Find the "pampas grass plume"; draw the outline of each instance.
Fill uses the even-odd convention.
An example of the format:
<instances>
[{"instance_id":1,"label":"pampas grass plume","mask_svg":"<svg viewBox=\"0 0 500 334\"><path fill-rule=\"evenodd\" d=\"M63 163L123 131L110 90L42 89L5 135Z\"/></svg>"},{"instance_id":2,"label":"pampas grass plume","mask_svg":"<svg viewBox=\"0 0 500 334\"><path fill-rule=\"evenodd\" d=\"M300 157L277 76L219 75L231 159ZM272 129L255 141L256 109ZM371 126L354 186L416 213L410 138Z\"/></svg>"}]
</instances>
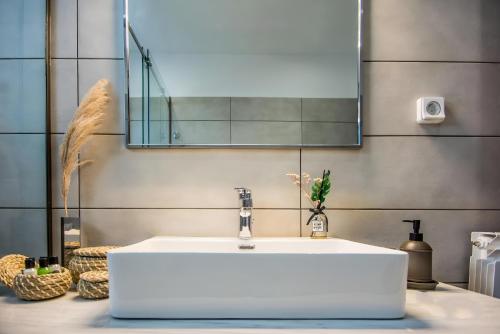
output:
<instances>
[{"instance_id":1,"label":"pampas grass plume","mask_svg":"<svg viewBox=\"0 0 500 334\"><path fill-rule=\"evenodd\" d=\"M101 79L90 89L76 110L74 116L67 129L63 142L60 147L60 159L62 167L62 176L61 193L64 203L65 215L68 216L68 197L71 181L71 176L74 170L83 165L90 162L91 160L79 161L79 154L83 146L90 140L91 136L101 125L105 116L105 112L110 102L110 85L107 80Z\"/></svg>"}]
</instances>

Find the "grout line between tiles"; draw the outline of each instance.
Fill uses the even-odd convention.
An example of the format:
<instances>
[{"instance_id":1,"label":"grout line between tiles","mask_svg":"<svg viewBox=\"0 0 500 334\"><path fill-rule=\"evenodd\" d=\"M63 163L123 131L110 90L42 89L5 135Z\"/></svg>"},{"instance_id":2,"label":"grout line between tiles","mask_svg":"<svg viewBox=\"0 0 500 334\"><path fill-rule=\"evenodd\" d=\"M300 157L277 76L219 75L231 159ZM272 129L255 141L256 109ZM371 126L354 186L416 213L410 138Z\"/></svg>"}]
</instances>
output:
<instances>
[{"instance_id":1,"label":"grout line between tiles","mask_svg":"<svg viewBox=\"0 0 500 334\"><path fill-rule=\"evenodd\" d=\"M303 131L304 122L303 121L303 98L301 98L300 101L300 117L301 123L300 128L301 134L301 144L304 144ZM302 148L299 148L299 179L302 184ZM302 212L301 210L299 213L299 236L302 237ZM299 207L302 211L302 193L300 186L298 190L299 192Z\"/></svg>"},{"instance_id":2,"label":"grout line between tiles","mask_svg":"<svg viewBox=\"0 0 500 334\"><path fill-rule=\"evenodd\" d=\"M303 146L304 142L304 132L303 127L304 129L303 112L303 98L300 98L300 141ZM302 175L300 171L300 176Z\"/></svg>"},{"instance_id":3,"label":"grout line between tiles","mask_svg":"<svg viewBox=\"0 0 500 334\"><path fill-rule=\"evenodd\" d=\"M81 210L151 210L238 210L240 207L80 207ZM459 212L464 211L500 211L500 209L462 209L464 208L457 209L413 208L330 208L325 211L455 211ZM307 208L289 208L285 207L281 208L275 208L255 207L252 209L261 210L288 210L307 211ZM11 207L15 209L19 208L22 209L26 207ZM1 209L10 207L0 207ZM53 208L59 209L59 207L55 207Z\"/></svg>"},{"instance_id":4,"label":"grout line between tiles","mask_svg":"<svg viewBox=\"0 0 500 334\"><path fill-rule=\"evenodd\" d=\"M370 135L366 134L362 136L365 137L436 137L441 138L439 137L446 138L499 138L500 136L500 135L439 135L419 134L404 134L406 135L398 134L382 134L374 135L376 134Z\"/></svg>"},{"instance_id":5,"label":"grout line between tiles","mask_svg":"<svg viewBox=\"0 0 500 334\"><path fill-rule=\"evenodd\" d=\"M57 59L74 59L78 60L79 54L79 0L76 0L76 43L76 58L70 58L72 57L66 58L54 58Z\"/></svg>"},{"instance_id":6,"label":"grout line between tiles","mask_svg":"<svg viewBox=\"0 0 500 334\"><path fill-rule=\"evenodd\" d=\"M500 61L476 61L456 60L364 60L361 62L366 63L447 63L468 64L500 64Z\"/></svg>"},{"instance_id":7,"label":"grout line between tiles","mask_svg":"<svg viewBox=\"0 0 500 334\"><path fill-rule=\"evenodd\" d=\"M335 123L344 124L358 124L357 122L341 121L308 121L286 120L277 120L255 119L250 120L248 119L240 119L230 120L230 121L238 122L261 123L316 123L327 124L332 123L337 124ZM201 122L199 121L208 122L224 122L228 120L206 119L189 119L185 120L179 119L175 119L176 122L182 121L183 122ZM130 121L142 121L140 120L133 120ZM154 121L162 121L160 120L151 120Z\"/></svg>"},{"instance_id":8,"label":"grout line between tiles","mask_svg":"<svg viewBox=\"0 0 500 334\"><path fill-rule=\"evenodd\" d=\"M482 209L474 208L458 208L454 209L448 208L327 208L326 211L500 211L500 209L486 208L480 208ZM305 210L307 209L302 209Z\"/></svg>"},{"instance_id":9,"label":"grout line between tiles","mask_svg":"<svg viewBox=\"0 0 500 334\"><path fill-rule=\"evenodd\" d=\"M51 101L52 95L52 43L52 18L51 14L52 10L52 1L46 1L45 14L45 97L45 150L45 154L46 196L46 223L47 243L46 250L48 255L53 255L53 249L54 245L53 236L53 213L52 209L53 203L53 187L52 142L51 129L52 131L52 105Z\"/></svg>"},{"instance_id":10,"label":"grout line between tiles","mask_svg":"<svg viewBox=\"0 0 500 334\"><path fill-rule=\"evenodd\" d=\"M362 135L368 138L372 137L376 138L377 137L426 137L449 138L500 138L500 135L403 135L397 134L399 135ZM0 135L5 135L14 134L18 135L27 134L45 134L41 132L0 132ZM120 136L127 135L124 133L103 133L97 132L92 135L97 135ZM51 132L52 135L64 135L66 132Z\"/></svg>"},{"instance_id":11,"label":"grout line between tiles","mask_svg":"<svg viewBox=\"0 0 500 334\"><path fill-rule=\"evenodd\" d=\"M64 210L64 207L54 206L51 208L54 210ZM74 207L68 207L68 210L78 210L78 207L76 206Z\"/></svg>"},{"instance_id":12,"label":"grout line between tiles","mask_svg":"<svg viewBox=\"0 0 500 334\"><path fill-rule=\"evenodd\" d=\"M300 179L302 182L302 149L299 149L299 173ZM302 215L300 211L299 216L299 225L300 223L299 230L299 234L302 238ZM298 190L299 192L299 207L301 211L302 209L302 193L300 188L300 186Z\"/></svg>"},{"instance_id":13,"label":"grout line between tiles","mask_svg":"<svg viewBox=\"0 0 500 334\"><path fill-rule=\"evenodd\" d=\"M105 57L55 57L51 59L62 60L124 60L124 58ZM78 46L77 49L78 51ZM27 58L22 58L25 59Z\"/></svg>"},{"instance_id":14,"label":"grout line between tiles","mask_svg":"<svg viewBox=\"0 0 500 334\"><path fill-rule=\"evenodd\" d=\"M430 135L426 134L418 135L419 134L413 135L403 135L399 134L395 135L390 134L380 135L366 135L366 134L362 136L365 138L389 137L421 137L444 138L500 138L500 135ZM95 133L92 135L99 135L118 136L122 136L127 135L124 133ZM4 133L0 132L0 134L28 134L26 133ZM52 134L65 134L58 132L52 132ZM342 148L340 147L331 147L334 148ZM168 147L168 144L163 146ZM265 148L265 145L260 147ZM32 133L35 134L40 134L38 133ZM42 134L44 133L39 133ZM188 147L189 149L189 144Z\"/></svg>"},{"instance_id":15,"label":"grout line between tiles","mask_svg":"<svg viewBox=\"0 0 500 334\"><path fill-rule=\"evenodd\" d=\"M221 207L203 208L197 207L199 208L181 207L81 207L81 210L240 210L240 207L233 207L235 208L227 207ZM300 208L264 208L254 207L253 210L281 210L286 211L293 210L300 211Z\"/></svg>"},{"instance_id":16,"label":"grout line between tiles","mask_svg":"<svg viewBox=\"0 0 500 334\"><path fill-rule=\"evenodd\" d=\"M0 132L0 135L44 135L47 133L43 132Z\"/></svg>"},{"instance_id":17,"label":"grout line between tiles","mask_svg":"<svg viewBox=\"0 0 500 334\"><path fill-rule=\"evenodd\" d=\"M229 139L229 143L232 143L232 97L229 97L229 112L230 110L229 119L229 133L230 137Z\"/></svg>"},{"instance_id":18,"label":"grout line between tiles","mask_svg":"<svg viewBox=\"0 0 500 334\"><path fill-rule=\"evenodd\" d=\"M48 208L46 207L17 207L13 206L15 207L0 207L0 210L45 210Z\"/></svg>"},{"instance_id":19,"label":"grout line between tiles","mask_svg":"<svg viewBox=\"0 0 500 334\"><path fill-rule=\"evenodd\" d=\"M76 0L76 32L77 34L76 39L77 43L76 45L77 49L76 52L77 74L76 72L77 78L76 86L77 94L77 105L79 105L80 101L80 94L79 87L80 89L79 66L79 33L80 29L79 24L79 0ZM78 217L81 217L81 178L80 174L81 170L80 165L78 165L78 173L77 177L78 183ZM80 154L78 154L78 160L80 160Z\"/></svg>"},{"instance_id":20,"label":"grout line between tiles","mask_svg":"<svg viewBox=\"0 0 500 334\"><path fill-rule=\"evenodd\" d=\"M44 57L40 58L36 57L0 57L0 61L3 60L45 60L45 58Z\"/></svg>"}]
</instances>

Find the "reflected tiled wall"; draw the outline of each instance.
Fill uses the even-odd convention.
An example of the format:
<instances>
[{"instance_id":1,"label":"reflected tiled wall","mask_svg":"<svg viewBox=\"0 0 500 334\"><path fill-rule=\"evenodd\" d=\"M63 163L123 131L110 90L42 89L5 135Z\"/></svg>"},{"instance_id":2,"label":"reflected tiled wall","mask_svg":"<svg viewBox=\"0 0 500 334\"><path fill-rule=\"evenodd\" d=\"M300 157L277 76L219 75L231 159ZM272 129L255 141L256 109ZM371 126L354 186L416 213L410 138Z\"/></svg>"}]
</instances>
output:
<instances>
[{"instance_id":1,"label":"reflected tiled wall","mask_svg":"<svg viewBox=\"0 0 500 334\"><path fill-rule=\"evenodd\" d=\"M358 141L358 99L319 98L235 97L172 97L172 125L168 121L170 114L164 97L152 97L148 100L138 97L130 97L131 123L130 130L131 144L174 145L192 144L199 145L218 145L239 144L254 145L258 144L291 145L356 145ZM172 137L168 138L171 125Z\"/></svg>"},{"instance_id":2,"label":"reflected tiled wall","mask_svg":"<svg viewBox=\"0 0 500 334\"><path fill-rule=\"evenodd\" d=\"M267 149L171 150L130 150L125 148L125 127L123 103L123 62L121 12L122 0L53 0L54 40L53 76L59 78L52 93L58 107L52 110L57 133L62 133L73 108L91 83L101 77L108 77L114 85L116 113L109 116L104 129L85 150L82 157L96 160L93 164L83 167L79 176L80 182L70 199L75 213L81 215L85 240L89 245L132 243L154 235L235 235L238 222L237 197L232 187L244 185L250 187L255 194L255 231L258 236L308 236L308 227L304 225L307 206L297 190L283 174L290 171L319 174L324 167L332 169L334 176L334 191L328 203L332 235L395 248L408 237L409 228L401 219L422 218L424 234L435 250L434 267L436 279L451 282L467 281L470 231L500 229L500 176L497 163L500 158L500 21L496 15L500 9L500 2L491 0L369 0L365 1L365 20L363 64L364 113L364 147L360 150ZM415 100L424 95L442 95L446 97L447 119L441 126L421 126L415 123ZM214 109L213 118L224 117L219 109ZM336 114L320 113L321 117L336 119ZM53 134L54 142L61 136Z\"/></svg>"},{"instance_id":3,"label":"reflected tiled wall","mask_svg":"<svg viewBox=\"0 0 500 334\"><path fill-rule=\"evenodd\" d=\"M0 212L0 257L9 253L19 253L35 256L42 256L47 253L46 218L45 128L45 34L44 27L46 11L44 1L34 0L21 0L17 1L0 1Z\"/></svg>"}]
</instances>

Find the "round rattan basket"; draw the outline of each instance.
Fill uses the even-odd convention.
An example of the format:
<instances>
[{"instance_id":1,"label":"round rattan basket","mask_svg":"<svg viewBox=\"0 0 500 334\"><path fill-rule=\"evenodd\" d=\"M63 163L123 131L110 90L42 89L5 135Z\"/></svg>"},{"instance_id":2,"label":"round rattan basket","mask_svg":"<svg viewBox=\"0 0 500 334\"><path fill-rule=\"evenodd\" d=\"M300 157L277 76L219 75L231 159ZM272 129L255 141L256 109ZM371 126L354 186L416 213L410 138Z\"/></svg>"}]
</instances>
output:
<instances>
[{"instance_id":1,"label":"round rattan basket","mask_svg":"<svg viewBox=\"0 0 500 334\"><path fill-rule=\"evenodd\" d=\"M67 267L71 259L73 258L74 254L73 255L74 250L79 248L80 246L80 242L73 241L69 241L64 243L64 266Z\"/></svg>"},{"instance_id":2,"label":"round rattan basket","mask_svg":"<svg viewBox=\"0 0 500 334\"><path fill-rule=\"evenodd\" d=\"M81 274L77 287L78 292L81 297L88 299L98 299L107 298L109 294L108 271L89 271Z\"/></svg>"},{"instance_id":3,"label":"round rattan basket","mask_svg":"<svg viewBox=\"0 0 500 334\"><path fill-rule=\"evenodd\" d=\"M74 256L70 262L69 267L74 284L78 283L81 274L86 272L93 271L108 271L107 259L104 257L88 257Z\"/></svg>"},{"instance_id":4,"label":"round rattan basket","mask_svg":"<svg viewBox=\"0 0 500 334\"><path fill-rule=\"evenodd\" d=\"M97 247L90 247L80 248L73 250L73 255L83 257L106 257L108 252L109 251L115 248L117 248L117 246L101 246Z\"/></svg>"},{"instance_id":5,"label":"round rattan basket","mask_svg":"<svg viewBox=\"0 0 500 334\"><path fill-rule=\"evenodd\" d=\"M37 276L27 276L20 274L15 276L12 287L18 298L31 301L48 299L60 296L66 293L69 289L71 285L71 276L69 270L62 268L62 273L55 273Z\"/></svg>"},{"instance_id":6,"label":"round rattan basket","mask_svg":"<svg viewBox=\"0 0 500 334\"><path fill-rule=\"evenodd\" d=\"M81 274L86 272L93 271L108 271L107 257L107 253L111 250L118 247L116 246L101 246L99 247L90 247L80 248L73 250L73 257L68 265L69 270L70 269L73 281L75 284L78 283Z\"/></svg>"},{"instance_id":7,"label":"round rattan basket","mask_svg":"<svg viewBox=\"0 0 500 334\"><path fill-rule=\"evenodd\" d=\"M11 289L12 287L15 276L21 272L25 267L25 263L26 256L17 254L14 254L5 256L0 259L0 282Z\"/></svg>"}]
</instances>

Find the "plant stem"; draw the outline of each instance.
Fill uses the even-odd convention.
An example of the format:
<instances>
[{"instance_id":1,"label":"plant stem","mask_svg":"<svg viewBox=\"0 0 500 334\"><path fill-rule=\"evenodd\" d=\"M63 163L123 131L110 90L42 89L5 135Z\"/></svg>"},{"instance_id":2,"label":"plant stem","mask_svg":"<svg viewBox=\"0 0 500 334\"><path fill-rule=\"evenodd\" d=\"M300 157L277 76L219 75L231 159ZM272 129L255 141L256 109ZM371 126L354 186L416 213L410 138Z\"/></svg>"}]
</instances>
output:
<instances>
[{"instance_id":1,"label":"plant stem","mask_svg":"<svg viewBox=\"0 0 500 334\"><path fill-rule=\"evenodd\" d=\"M318 198L319 202L318 201L317 209L321 209L320 208L322 204L322 203L321 199L323 194L323 185L325 177L325 170L323 170L322 180L321 182L320 189L318 194Z\"/></svg>"}]
</instances>

